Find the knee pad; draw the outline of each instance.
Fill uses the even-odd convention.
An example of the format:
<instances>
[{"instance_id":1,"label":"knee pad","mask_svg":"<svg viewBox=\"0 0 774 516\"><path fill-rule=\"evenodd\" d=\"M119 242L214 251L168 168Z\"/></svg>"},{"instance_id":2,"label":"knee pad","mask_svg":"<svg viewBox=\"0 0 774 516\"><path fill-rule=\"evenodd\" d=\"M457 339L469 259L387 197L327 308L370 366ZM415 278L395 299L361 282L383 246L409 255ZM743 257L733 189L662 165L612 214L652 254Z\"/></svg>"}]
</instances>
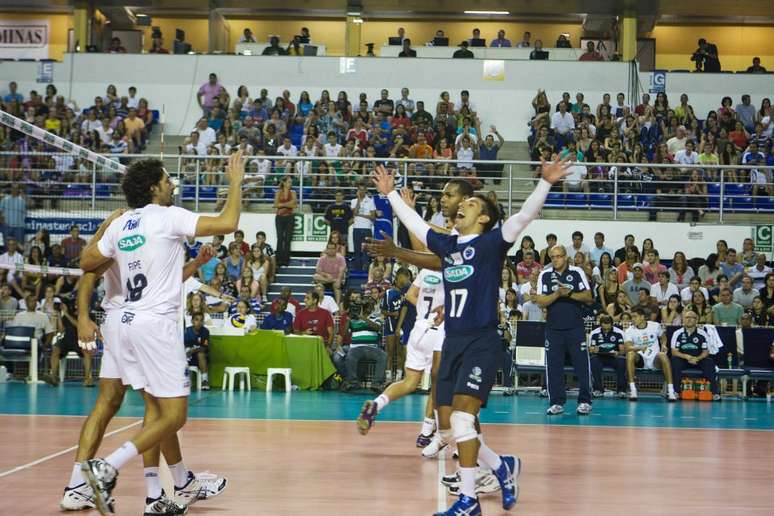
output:
<instances>
[{"instance_id":1,"label":"knee pad","mask_svg":"<svg viewBox=\"0 0 774 516\"><path fill-rule=\"evenodd\" d=\"M464 442L470 440L477 439L478 435L475 425L476 418L477 417L471 414L459 411L453 411L450 418L453 436L455 441L458 443Z\"/></svg>"}]
</instances>

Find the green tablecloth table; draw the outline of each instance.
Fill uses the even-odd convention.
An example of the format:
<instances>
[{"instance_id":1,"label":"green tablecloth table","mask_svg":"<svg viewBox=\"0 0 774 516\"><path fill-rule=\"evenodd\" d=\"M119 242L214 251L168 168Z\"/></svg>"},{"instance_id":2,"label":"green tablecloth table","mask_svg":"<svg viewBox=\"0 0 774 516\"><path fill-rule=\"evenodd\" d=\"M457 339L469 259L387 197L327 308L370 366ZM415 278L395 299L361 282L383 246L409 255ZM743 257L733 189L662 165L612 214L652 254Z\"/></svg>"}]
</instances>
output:
<instances>
[{"instance_id":1,"label":"green tablecloth table","mask_svg":"<svg viewBox=\"0 0 774 516\"><path fill-rule=\"evenodd\" d=\"M252 375L266 376L268 368L291 368L292 383L302 389L316 390L329 377L334 373L335 369L320 337L292 336L284 336L281 332L260 330L255 333L241 336L212 335L211 339L209 376L211 386L221 388L224 369L228 366L249 367ZM266 384L260 385L253 381L252 388L261 388Z\"/></svg>"}]
</instances>

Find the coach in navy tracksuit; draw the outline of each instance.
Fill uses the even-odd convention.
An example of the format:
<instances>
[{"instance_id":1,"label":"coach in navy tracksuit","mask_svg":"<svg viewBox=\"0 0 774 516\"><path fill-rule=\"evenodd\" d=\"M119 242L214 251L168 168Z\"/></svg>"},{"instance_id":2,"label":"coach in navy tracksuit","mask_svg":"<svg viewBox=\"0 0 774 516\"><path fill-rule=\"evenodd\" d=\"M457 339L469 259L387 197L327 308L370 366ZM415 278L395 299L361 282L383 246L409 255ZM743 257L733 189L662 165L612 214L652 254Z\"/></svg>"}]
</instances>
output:
<instances>
[{"instance_id":1,"label":"coach in navy tracksuit","mask_svg":"<svg viewBox=\"0 0 774 516\"><path fill-rule=\"evenodd\" d=\"M537 304L547 309L545 337L546 337L546 372L550 405L547 415L557 415L563 413L566 400L566 385L564 375L564 357L569 352L579 384L579 394L577 411L579 415L588 415L591 411L590 365L582 312L583 305L591 303L593 299L588 281L582 269L567 264L567 252L564 246L559 245L553 247L549 252L552 264L543 269L538 278L537 289Z\"/></svg>"}]
</instances>

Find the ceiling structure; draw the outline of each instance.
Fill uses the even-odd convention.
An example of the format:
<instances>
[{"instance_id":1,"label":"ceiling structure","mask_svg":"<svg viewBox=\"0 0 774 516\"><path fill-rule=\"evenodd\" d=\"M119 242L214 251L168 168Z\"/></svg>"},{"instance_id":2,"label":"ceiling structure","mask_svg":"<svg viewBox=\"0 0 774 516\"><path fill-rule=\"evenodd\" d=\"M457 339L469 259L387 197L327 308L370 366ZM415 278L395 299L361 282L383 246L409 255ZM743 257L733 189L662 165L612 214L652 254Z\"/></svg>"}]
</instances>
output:
<instances>
[{"instance_id":1,"label":"ceiling structure","mask_svg":"<svg viewBox=\"0 0 774 516\"><path fill-rule=\"evenodd\" d=\"M90 4L102 10L111 11L128 7L132 12L151 15L207 16L212 9L217 9L225 16L253 16L327 18L341 18L348 12L359 12L364 19L477 19L583 21L588 17L614 17L636 12L637 18L652 19L653 23L690 24L774 25L774 0L552 0L327 0L285 0L281 2L262 0L4 0L0 6L1 11L32 12L69 12L76 6ZM507 15L465 15L465 10L509 12Z\"/></svg>"}]
</instances>

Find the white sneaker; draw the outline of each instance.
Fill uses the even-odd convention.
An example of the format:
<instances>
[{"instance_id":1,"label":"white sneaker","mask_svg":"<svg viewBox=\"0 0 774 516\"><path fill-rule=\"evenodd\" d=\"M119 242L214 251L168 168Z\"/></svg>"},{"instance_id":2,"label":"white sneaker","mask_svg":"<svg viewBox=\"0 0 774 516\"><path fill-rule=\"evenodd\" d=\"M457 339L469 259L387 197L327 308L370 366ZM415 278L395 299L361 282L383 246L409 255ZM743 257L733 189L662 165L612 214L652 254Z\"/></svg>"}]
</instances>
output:
<instances>
[{"instance_id":1,"label":"white sneaker","mask_svg":"<svg viewBox=\"0 0 774 516\"><path fill-rule=\"evenodd\" d=\"M577 408L576 411L578 415L587 416L585 415L590 415L592 411L592 405L588 403L580 403Z\"/></svg>"},{"instance_id":2,"label":"white sneaker","mask_svg":"<svg viewBox=\"0 0 774 516\"><path fill-rule=\"evenodd\" d=\"M146 505L144 513L144 516L165 515L185 515L188 511L188 506L179 504L168 498L162 489L161 495L159 498L155 499L146 498Z\"/></svg>"},{"instance_id":3,"label":"white sneaker","mask_svg":"<svg viewBox=\"0 0 774 516\"><path fill-rule=\"evenodd\" d=\"M476 482L475 484L476 494L485 494L495 492L500 490L500 485L496 477L491 470L483 468L478 468L476 472ZM455 473L454 475L443 477L441 482L446 486L449 494L457 496L459 493L460 482L459 474Z\"/></svg>"},{"instance_id":4,"label":"white sneaker","mask_svg":"<svg viewBox=\"0 0 774 516\"><path fill-rule=\"evenodd\" d=\"M546 414L550 416L555 415L559 415L563 413L564 409L562 405L554 404L547 409Z\"/></svg>"},{"instance_id":5,"label":"white sneaker","mask_svg":"<svg viewBox=\"0 0 774 516\"><path fill-rule=\"evenodd\" d=\"M630 390L628 398L629 398L629 401L637 401L638 397L637 387L630 387Z\"/></svg>"},{"instance_id":6,"label":"white sneaker","mask_svg":"<svg viewBox=\"0 0 774 516\"><path fill-rule=\"evenodd\" d=\"M395 375L395 380L397 381L401 381L403 378L403 372L402 370L398 370Z\"/></svg>"},{"instance_id":7,"label":"white sneaker","mask_svg":"<svg viewBox=\"0 0 774 516\"><path fill-rule=\"evenodd\" d=\"M94 494L92 488L84 482L84 483L73 488L65 488L62 500L60 503L60 509L63 511L77 511L97 508L93 500Z\"/></svg>"},{"instance_id":8,"label":"white sneaker","mask_svg":"<svg viewBox=\"0 0 774 516\"><path fill-rule=\"evenodd\" d=\"M431 441L429 445L424 448L421 453L424 458L435 458L447 447L448 443L441 438L440 432L436 432Z\"/></svg>"},{"instance_id":9,"label":"white sneaker","mask_svg":"<svg viewBox=\"0 0 774 516\"><path fill-rule=\"evenodd\" d=\"M188 474L187 483L181 487L175 487L174 495L175 501L184 505L189 506L198 501L212 498L218 496L226 487L228 483L226 478L219 477L213 474L206 472L195 474L189 470Z\"/></svg>"},{"instance_id":10,"label":"white sneaker","mask_svg":"<svg viewBox=\"0 0 774 516\"><path fill-rule=\"evenodd\" d=\"M668 393L667 398L668 402L676 402L678 398L677 397L676 393L673 391Z\"/></svg>"}]
</instances>

